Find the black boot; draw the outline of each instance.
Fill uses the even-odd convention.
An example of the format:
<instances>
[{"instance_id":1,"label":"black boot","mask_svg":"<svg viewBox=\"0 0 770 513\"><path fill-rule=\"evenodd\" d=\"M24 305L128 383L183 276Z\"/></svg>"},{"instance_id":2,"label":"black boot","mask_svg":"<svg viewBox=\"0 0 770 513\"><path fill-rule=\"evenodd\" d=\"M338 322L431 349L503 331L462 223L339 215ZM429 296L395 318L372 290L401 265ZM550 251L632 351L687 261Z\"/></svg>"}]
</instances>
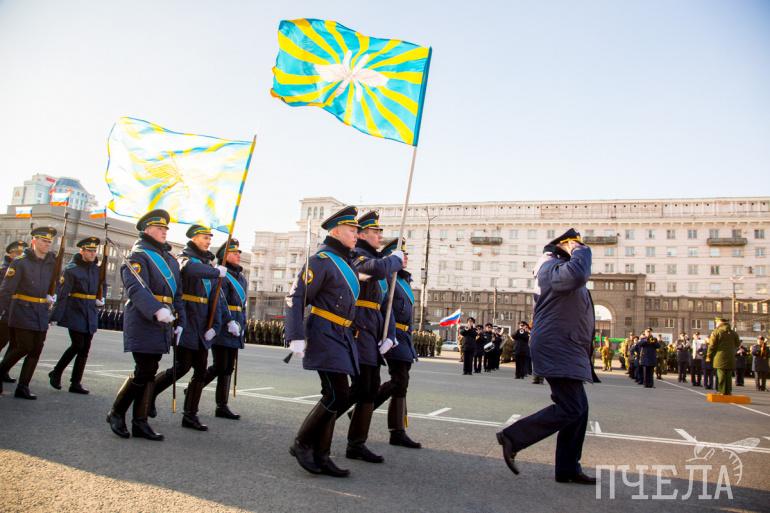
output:
<instances>
[{"instance_id":1,"label":"black boot","mask_svg":"<svg viewBox=\"0 0 770 513\"><path fill-rule=\"evenodd\" d=\"M133 407L132 434L135 437L156 441L162 441L164 436L154 431L147 421L147 416L150 404L152 400L154 392L154 381L144 385L134 401Z\"/></svg>"},{"instance_id":2,"label":"black boot","mask_svg":"<svg viewBox=\"0 0 770 513\"><path fill-rule=\"evenodd\" d=\"M148 411L148 416L154 419L157 415L157 411L155 403L157 396L173 384L173 373L172 369L167 369L167 370L160 372L155 376L154 383L154 390Z\"/></svg>"},{"instance_id":3,"label":"black boot","mask_svg":"<svg viewBox=\"0 0 770 513\"><path fill-rule=\"evenodd\" d=\"M61 390L62 387L61 382L61 374L55 369L48 373L49 378L49 382L52 387L57 390Z\"/></svg>"},{"instance_id":4,"label":"black boot","mask_svg":"<svg viewBox=\"0 0 770 513\"><path fill-rule=\"evenodd\" d=\"M27 385L18 384L13 397L20 398L30 400L36 400L37 396L31 393Z\"/></svg>"},{"instance_id":5,"label":"black boot","mask_svg":"<svg viewBox=\"0 0 770 513\"><path fill-rule=\"evenodd\" d=\"M338 468L330 457L330 451L335 423L336 423L337 413L325 411L324 419L325 421L321 426L314 452L314 458L316 463L321 470L321 473L334 477L349 477L350 470Z\"/></svg>"},{"instance_id":6,"label":"black boot","mask_svg":"<svg viewBox=\"0 0 770 513\"><path fill-rule=\"evenodd\" d=\"M69 392L73 393L86 395L90 393L90 391L82 386L80 383L71 383L68 390Z\"/></svg>"},{"instance_id":7,"label":"black boot","mask_svg":"<svg viewBox=\"0 0 770 513\"><path fill-rule=\"evenodd\" d=\"M321 430L326 420L327 410L319 401L308 414L298 432L293 445L289 449L289 453L296 458L300 466L307 471L314 474L319 474L323 471L315 461L313 448L320 435Z\"/></svg>"},{"instance_id":8,"label":"black boot","mask_svg":"<svg viewBox=\"0 0 770 513\"><path fill-rule=\"evenodd\" d=\"M204 386L203 382L195 381L191 381L188 387L188 391L185 396L184 407L184 412L182 420L182 426L185 427L201 431L207 431L208 427L200 422L197 415L199 402L202 392Z\"/></svg>"},{"instance_id":9,"label":"black boot","mask_svg":"<svg viewBox=\"0 0 770 513\"><path fill-rule=\"evenodd\" d=\"M373 453L365 444L367 439L374 407L373 403L360 403L354 408L348 434L348 445L346 451L346 457L350 459L358 459L372 463L380 463L384 462L384 458L380 455Z\"/></svg>"},{"instance_id":10,"label":"black boot","mask_svg":"<svg viewBox=\"0 0 770 513\"><path fill-rule=\"evenodd\" d=\"M228 406L228 400L230 380L230 375L218 376L215 397L217 406L215 412L216 417L232 419L235 420L240 419L240 415L231 411Z\"/></svg>"},{"instance_id":11,"label":"black boot","mask_svg":"<svg viewBox=\"0 0 770 513\"><path fill-rule=\"evenodd\" d=\"M390 444L392 445L418 449L421 448L421 444L412 440L405 432L406 404L406 397L392 397L388 409L388 427L390 431Z\"/></svg>"},{"instance_id":12,"label":"black boot","mask_svg":"<svg viewBox=\"0 0 770 513\"><path fill-rule=\"evenodd\" d=\"M123 438L129 438L130 434L125 423L125 414L129 406L140 388L132 382L133 377L129 376L122 385L118 392L112 408L107 417L107 421L115 434Z\"/></svg>"},{"instance_id":13,"label":"black boot","mask_svg":"<svg viewBox=\"0 0 770 513\"><path fill-rule=\"evenodd\" d=\"M15 383L16 381L14 378L10 377L10 376L7 372L3 374L1 382L4 383Z\"/></svg>"}]
</instances>

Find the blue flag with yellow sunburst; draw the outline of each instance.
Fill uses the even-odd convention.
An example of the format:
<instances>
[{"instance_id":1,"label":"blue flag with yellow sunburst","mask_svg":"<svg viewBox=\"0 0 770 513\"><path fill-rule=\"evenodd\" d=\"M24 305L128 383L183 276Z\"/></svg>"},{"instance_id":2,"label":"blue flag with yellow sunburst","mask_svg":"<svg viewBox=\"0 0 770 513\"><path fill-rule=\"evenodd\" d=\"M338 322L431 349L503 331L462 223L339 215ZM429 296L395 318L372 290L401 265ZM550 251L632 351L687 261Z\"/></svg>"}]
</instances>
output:
<instances>
[{"instance_id":1,"label":"blue flag with yellow sunburst","mask_svg":"<svg viewBox=\"0 0 770 513\"><path fill-rule=\"evenodd\" d=\"M234 222L245 177L244 171L248 166L251 156L252 142L221 139L208 136L175 132L143 120L123 117L113 126L108 139L108 163L106 181L112 195L108 207L117 214L138 218L154 208L168 210L172 221L190 224L199 224L227 233Z\"/></svg>"},{"instance_id":2,"label":"blue flag with yellow sunburst","mask_svg":"<svg viewBox=\"0 0 770 513\"><path fill-rule=\"evenodd\" d=\"M331 113L344 123L370 135L394 140L414 146L418 144L421 118L431 56L431 49L400 40L374 38L352 30L334 21L313 19L281 20L278 31L279 52L277 57L271 94L292 106L318 106Z\"/></svg>"}]
</instances>

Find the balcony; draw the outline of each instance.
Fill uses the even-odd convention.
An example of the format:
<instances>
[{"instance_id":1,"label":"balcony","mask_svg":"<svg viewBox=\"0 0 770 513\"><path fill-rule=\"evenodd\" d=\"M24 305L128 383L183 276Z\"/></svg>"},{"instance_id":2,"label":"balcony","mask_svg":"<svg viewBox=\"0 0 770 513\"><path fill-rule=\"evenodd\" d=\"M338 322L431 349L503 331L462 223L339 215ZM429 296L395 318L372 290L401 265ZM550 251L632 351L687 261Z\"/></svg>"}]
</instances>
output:
<instances>
[{"instance_id":1,"label":"balcony","mask_svg":"<svg viewBox=\"0 0 770 513\"><path fill-rule=\"evenodd\" d=\"M617 244L618 240L618 236L583 236L583 242L588 245L613 245Z\"/></svg>"},{"instance_id":2,"label":"balcony","mask_svg":"<svg viewBox=\"0 0 770 513\"><path fill-rule=\"evenodd\" d=\"M747 243L747 238L741 237L721 237L717 238L707 238L707 246L725 247L736 246L745 246Z\"/></svg>"},{"instance_id":3,"label":"balcony","mask_svg":"<svg viewBox=\"0 0 770 513\"><path fill-rule=\"evenodd\" d=\"M471 244L476 245L501 245L503 241L502 237L471 237L470 240Z\"/></svg>"}]
</instances>

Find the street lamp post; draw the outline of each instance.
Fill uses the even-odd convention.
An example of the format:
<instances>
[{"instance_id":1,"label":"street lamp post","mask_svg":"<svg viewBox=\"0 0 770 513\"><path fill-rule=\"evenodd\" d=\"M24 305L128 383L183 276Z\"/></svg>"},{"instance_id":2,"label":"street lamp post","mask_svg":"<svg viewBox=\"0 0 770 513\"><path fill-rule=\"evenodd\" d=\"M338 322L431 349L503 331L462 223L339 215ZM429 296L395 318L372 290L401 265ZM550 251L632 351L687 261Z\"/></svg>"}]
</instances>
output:
<instances>
[{"instance_id":1,"label":"street lamp post","mask_svg":"<svg viewBox=\"0 0 770 513\"><path fill-rule=\"evenodd\" d=\"M736 297L736 282L742 280L744 277L735 275L730 277L732 284L732 297L731 320L731 326L736 329L735 323L736 319L737 295Z\"/></svg>"},{"instance_id":2,"label":"street lamp post","mask_svg":"<svg viewBox=\"0 0 770 513\"><path fill-rule=\"evenodd\" d=\"M422 332L425 313L426 303L428 297L427 292L428 268L429 262L430 240L430 229L431 221L438 216L434 216L430 217L428 208L426 208L425 212L427 219L427 228L426 239L425 254L421 280L422 284L421 291L419 330Z\"/></svg>"}]
</instances>

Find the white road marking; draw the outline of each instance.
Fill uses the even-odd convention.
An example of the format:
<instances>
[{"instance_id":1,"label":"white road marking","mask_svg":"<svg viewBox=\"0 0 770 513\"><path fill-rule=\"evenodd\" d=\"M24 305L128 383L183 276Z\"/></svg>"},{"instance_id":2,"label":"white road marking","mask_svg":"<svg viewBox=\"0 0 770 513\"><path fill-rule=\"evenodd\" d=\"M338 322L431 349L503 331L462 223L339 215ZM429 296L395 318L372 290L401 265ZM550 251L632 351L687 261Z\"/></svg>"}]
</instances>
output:
<instances>
[{"instance_id":1,"label":"white road marking","mask_svg":"<svg viewBox=\"0 0 770 513\"><path fill-rule=\"evenodd\" d=\"M263 387L253 388L249 389L237 390L238 393L242 393L246 392L264 390L270 390L275 388L273 387L266 386L268 387Z\"/></svg>"},{"instance_id":2,"label":"white road marking","mask_svg":"<svg viewBox=\"0 0 770 513\"><path fill-rule=\"evenodd\" d=\"M442 414L446 412L451 410L453 408L446 407L444 408L439 409L427 414L428 417L434 417Z\"/></svg>"},{"instance_id":3,"label":"white road marking","mask_svg":"<svg viewBox=\"0 0 770 513\"><path fill-rule=\"evenodd\" d=\"M601 428L598 422L599 421L589 421L590 428L593 433L597 434L601 434L602 432Z\"/></svg>"},{"instance_id":4,"label":"white road marking","mask_svg":"<svg viewBox=\"0 0 770 513\"><path fill-rule=\"evenodd\" d=\"M313 395L303 396L292 398L295 400L303 400L322 397L322 395L320 394L315 394Z\"/></svg>"},{"instance_id":5,"label":"white road marking","mask_svg":"<svg viewBox=\"0 0 770 513\"><path fill-rule=\"evenodd\" d=\"M503 425L508 426L512 424L522 416L518 414L512 414L505 423L506 424Z\"/></svg>"},{"instance_id":6,"label":"white road marking","mask_svg":"<svg viewBox=\"0 0 770 513\"><path fill-rule=\"evenodd\" d=\"M698 394L705 397L708 394L701 392L685 387L662 380L657 380L657 382L662 383L660 382ZM764 416L770 417L770 413L766 413L746 406L734 403L726 403Z\"/></svg>"},{"instance_id":7,"label":"white road marking","mask_svg":"<svg viewBox=\"0 0 770 513\"><path fill-rule=\"evenodd\" d=\"M675 428L674 431L678 433L682 438L688 441L695 442L697 442L696 438L691 435L684 430L679 428Z\"/></svg>"}]
</instances>

